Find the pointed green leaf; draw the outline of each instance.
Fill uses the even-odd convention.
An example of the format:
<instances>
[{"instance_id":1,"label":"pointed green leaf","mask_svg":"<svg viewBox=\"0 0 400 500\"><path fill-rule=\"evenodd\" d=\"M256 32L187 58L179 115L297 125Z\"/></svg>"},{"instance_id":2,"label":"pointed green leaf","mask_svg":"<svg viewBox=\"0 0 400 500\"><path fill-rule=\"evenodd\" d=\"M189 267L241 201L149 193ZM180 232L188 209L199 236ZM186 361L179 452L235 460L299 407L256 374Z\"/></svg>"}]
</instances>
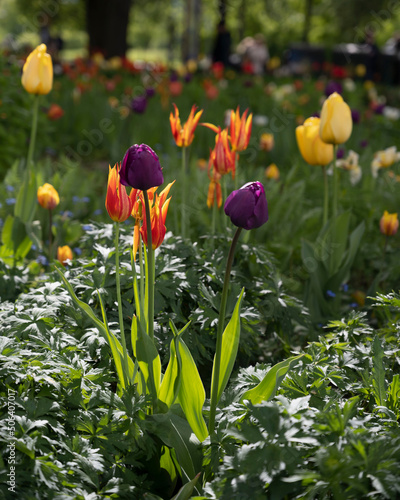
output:
<instances>
[{"instance_id":1,"label":"pointed green leaf","mask_svg":"<svg viewBox=\"0 0 400 500\"><path fill-rule=\"evenodd\" d=\"M195 363L188 348L182 339L179 336L179 352L181 359L182 366L179 393L179 402L192 429L197 438L202 442L208 435L208 431L203 416L202 411L205 399L205 390Z\"/></svg>"},{"instance_id":2,"label":"pointed green leaf","mask_svg":"<svg viewBox=\"0 0 400 500\"><path fill-rule=\"evenodd\" d=\"M220 367L219 384L217 396L217 405L225 389L232 371L236 359L240 337L240 307L244 291L244 287L240 294L229 322L225 329L222 339L221 360ZM212 375L211 393L213 393L214 378L215 356L214 359Z\"/></svg>"},{"instance_id":3,"label":"pointed green leaf","mask_svg":"<svg viewBox=\"0 0 400 500\"><path fill-rule=\"evenodd\" d=\"M178 493L170 500L189 500L191 497L197 482L201 474L202 473L198 473L195 477L194 479L182 486Z\"/></svg>"},{"instance_id":4,"label":"pointed green leaf","mask_svg":"<svg viewBox=\"0 0 400 500\"><path fill-rule=\"evenodd\" d=\"M140 369L144 377L147 386L150 393L155 395L157 398L159 392L161 376L161 362L160 357L154 343L143 329L141 322L137 321L137 331L136 350L135 350Z\"/></svg>"},{"instance_id":5,"label":"pointed green leaf","mask_svg":"<svg viewBox=\"0 0 400 500\"><path fill-rule=\"evenodd\" d=\"M171 342L170 347L170 357L169 362L160 387L159 399L165 403L169 407L173 404L178 396L180 384L180 359L178 360L176 345L175 345L178 340L174 338Z\"/></svg>"},{"instance_id":6,"label":"pointed green leaf","mask_svg":"<svg viewBox=\"0 0 400 500\"><path fill-rule=\"evenodd\" d=\"M30 173L26 172L25 180L24 181L17 196L17 199L14 211L15 216L19 217L23 223L32 222L35 214L37 203L37 185L35 173L32 169Z\"/></svg>"},{"instance_id":7,"label":"pointed green leaf","mask_svg":"<svg viewBox=\"0 0 400 500\"><path fill-rule=\"evenodd\" d=\"M288 372L304 355L303 354L289 358L275 365L271 368L260 383L255 387L245 392L239 401L249 400L253 405L261 403L263 401L267 401L274 396L282 381Z\"/></svg>"}]
</instances>

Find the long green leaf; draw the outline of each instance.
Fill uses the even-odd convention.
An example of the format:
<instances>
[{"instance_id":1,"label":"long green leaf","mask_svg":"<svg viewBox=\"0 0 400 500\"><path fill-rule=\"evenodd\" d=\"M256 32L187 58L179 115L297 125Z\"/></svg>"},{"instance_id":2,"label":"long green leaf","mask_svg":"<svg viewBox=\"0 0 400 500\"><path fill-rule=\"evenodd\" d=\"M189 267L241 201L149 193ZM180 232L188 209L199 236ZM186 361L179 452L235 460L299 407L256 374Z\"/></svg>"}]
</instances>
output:
<instances>
[{"instance_id":1,"label":"long green leaf","mask_svg":"<svg viewBox=\"0 0 400 500\"><path fill-rule=\"evenodd\" d=\"M137 325L136 356L141 371L143 375L150 393L158 397L160 387L161 373L161 362L160 357L154 343L147 334L142 327L141 322L137 321Z\"/></svg>"},{"instance_id":2,"label":"long green leaf","mask_svg":"<svg viewBox=\"0 0 400 500\"><path fill-rule=\"evenodd\" d=\"M178 361L178 356L179 352L176 348L176 344L177 340L175 338L171 340L170 349L170 357L169 362L160 387L159 399L166 404L168 408L174 403L179 394L180 382L181 377L179 375L181 370L180 363L180 358Z\"/></svg>"},{"instance_id":3,"label":"long green leaf","mask_svg":"<svg viewBox=\"0 0 400 500\"><path fill-rule=\"evenodd\" d=\"M219 379L217 398L217 404L229 380L229 378L233 369L237 354L240 337L240 307L244 291L244 287L240 294L229 322L225 329L222 339L221 359ZM215 357L214 358L212 376L211 391L213 391L214 379Z\"/></svg>"},{"instance_id":4,"label":"long green leaf","mask_svg":"<svg viewBox=\"0 0 400 500\"><path fill-rule=\"evenodd\" d=\"M181 471L183 483L187 483L196 477L196 475L202 468L202 448L192 440L192 430L187 421L175 414L170 412L163 414L155 414L149 417L149 421L154 423L154 427L153 431L165 445L175 450L176 457Z\"/></svg>"},{"instance_id":5,"label":"long green leaf","mask_svg":"<svg viewBox=\"0 0 400 500\"><path fill-rule=\"evenodd\" d=\"M275 365L271 368L260 383L255 387L245 392L239 401L249 400L253 405L261 403L263 401L267 401L274 396L282 381L288 372L304 355L303 354L289 358Z\"/></svg>"},{"instance_id":6,"label":"long green leaf","mask_svg":"<svg viewBox=\"0 0 400 500\"><path fill-rule=\"evenodd\" d=\"M203 416L202 411L205 399L205 392L203 384L194 361L188 348L180 336L179 338L179 354L181 358L182 368L178 399L188 421L196 437L202 442L208 435L208 431Z\"/></svg>"}]
</instances>

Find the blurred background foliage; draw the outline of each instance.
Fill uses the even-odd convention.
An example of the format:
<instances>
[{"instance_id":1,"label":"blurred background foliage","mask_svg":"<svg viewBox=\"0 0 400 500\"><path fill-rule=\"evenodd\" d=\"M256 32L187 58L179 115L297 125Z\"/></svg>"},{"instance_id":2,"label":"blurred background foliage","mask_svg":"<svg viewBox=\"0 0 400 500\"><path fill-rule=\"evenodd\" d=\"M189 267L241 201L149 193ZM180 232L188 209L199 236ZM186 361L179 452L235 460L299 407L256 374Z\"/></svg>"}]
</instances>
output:
<instances>
[{"instance_id":1,"label":"blurred background foliage","mask_svg":"<svg viewBox=\"0 0 400 500\"><path fill-rule=\"evenodd\" d=\"M126 37L128 57L162 60L179 60L182 55L182 45L186 45L185 33L191 32L196 39L196 49L199 55L210 54L219 18L224 17L232 36L233 46L237 45L242 38L259 32L265 35L272 55L281 55L290 44L297 41L307 41L314 44L322 44L328 47L338 43L360 43L366 31L374 31L378 45L383 45L400 27L400 6L393 0L383 0L378 3L374 0L286 0L282 1L264 0L147 0L116 0L112 2L112 15L108 10L110 3L98 0L2 0L0 7L0 41L8 37L14 42L34 45L39 42L39 27L48 20L51 36L61 36L64 42L63 57L67 59L86 55L89 40L90 20L93 16L91 8L95 7L98 16L103 16L109 23L115 15L114 25L123 26L129 13ZM113 32L119 32L114 26Z\"/></svg>"}]
</instances>

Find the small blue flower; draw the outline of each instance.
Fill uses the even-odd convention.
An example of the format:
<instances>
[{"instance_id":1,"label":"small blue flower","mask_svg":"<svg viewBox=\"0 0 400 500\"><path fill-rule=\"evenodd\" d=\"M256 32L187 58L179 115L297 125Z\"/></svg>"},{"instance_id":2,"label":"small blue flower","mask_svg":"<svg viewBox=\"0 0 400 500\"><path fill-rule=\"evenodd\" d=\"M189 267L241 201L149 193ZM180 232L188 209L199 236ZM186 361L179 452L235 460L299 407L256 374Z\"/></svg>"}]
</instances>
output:
<instances>
[{"instance_id":1,"label":"small blue flower","mask_svg":"<svg viewBox=\"0 0 400 500\"><path fill-rule=\"evenodd\" d=\"M37 246L34 244L32 244L31 247L31 249L35 251L36 249L37 251Z\"/></svg>"},{"instance_id":2,"label":"small blue flower","mask_svg":"<svg viewBox=\"0 0 400 500\"><path fill-rule=\"evenodd\" d=\"M82 225L82 229L85 231L91 231L93 228L93 226L89 224L85 225Z\"/></svg>"},{"instance_id":3,"label":"small blue flower","mask_svg":"<svg viewBox=\"0 0 400 500\"><path fill-rule=\"evenodd\" d=\"M348 291L349 287L347 283L344 283L342 286L343 291L346 292Z\"/></svg>"},{"instance_id":4,"label":"small blue flower","mask_svg":"<svg viewBox=\"0 0 400 500\"><path fill-rule=\"evenodd\" d=\"M79 256L83 253L82 252L81 248L77 247L75 247L74 249L73 247L73 252L78 256Z\"/></svg>"},{"instance_id":5,"label":"small blue flower","mask_svg":"<svg viewBox=\"0 0 400 500\"><path fill-rule=\"evenodd\" d=\"M359 306L360 305L356 302L352 302L351 304L350 302L350 307L353 308L358 308Z\"/></svg>"},{"instance_id":6,"label":"small blue flower","mask_svg":"<svg viewBox=\"0 0 400 500\"><path fill-rule=\"evenodd\" d=\"M335 298L336 296L336 294L332 291L331 290L327 290L326 293L327 297L331 298Z\"/></svg>"},{"instance_id":7,"label":"small blue flower","mask_svg":"<svg viewBox=\"0 0 400 500\"><path fill-rule=\"evenodd\" d=\"M90 202L90 198L86 196L84 197L83 198L82 196L81 201L85 203L89 203Z\"/></svg>"},{"instance_id":8,"label":"small blue flower","mask_svg":"<svg viewBox=\"0 0 400 500\"><path fill-rule=\"evenodd\" d=\"M65 211L61 214L65 217L73 217L73 213L71 211L67 210Z\"/></svg>"},{"instance_id":9,"label":"small blue flower","mask_svg":"<svg viewBox=\"0 0 400 500\"><path fill-rule=\"evenodd\" d=\"M16 198L8 198L5 200L7 205L12 205L16 203Z\"/></svg>"},{"instance_id":10,"label":"small blue flower","mask_svg":"<svg viewBox=\"0 0 400 500\"><path fill-rule=\"evenodd\" d=\"M79 197L77 196L73 196L73 197L72 199L73 203L77 203L81 201Z\"/></svg>"},{"instance_id":11,"label":"small blue flower","mask_svg":"<svg viewBox=\"0 0 400 500\"><path fill-rule=\"evenodd\" d=\"M44 255L39 255L36 260L36 262L42 265L46 265L48 264L48 260L47 259Z\"/></svg>"},{"instance_id":12,"label":"small blue flower","mask_svg":"<svg viewBox=\"0 0 400 500\"><path fill-rule=\"evenodd\" d=\"M103 212L103 210L101 209L96 209L93 213L93 215L98 216L96 215L101 215Z\"/></svg>"},{"instance_id":13,"label":"small blue flower","mask_svg":"<svg viewBox=\"0 0 400 500\"><path fill-rule=\"evenodd\" d=\"M8 192L12 192L14 191L14 187L10 185L6 185L6 189Z\"/></svg>"}]
</instances>

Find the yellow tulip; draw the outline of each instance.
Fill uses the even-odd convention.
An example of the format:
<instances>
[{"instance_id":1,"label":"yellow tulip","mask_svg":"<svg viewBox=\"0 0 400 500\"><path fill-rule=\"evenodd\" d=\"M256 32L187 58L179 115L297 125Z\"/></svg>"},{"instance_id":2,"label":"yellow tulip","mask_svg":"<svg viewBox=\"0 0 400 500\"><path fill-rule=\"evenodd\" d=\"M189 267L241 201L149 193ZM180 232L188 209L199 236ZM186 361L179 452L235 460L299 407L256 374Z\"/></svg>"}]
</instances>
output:
<instances>
[{"instance_id":1,"label":"yellow tulip","mask_svg":"<svg viewBox=\"0 0 400 500\"><path fill-rule=\"evenodd\" d=\"M311 165L319 165L324 166L333 161L333 146L322 141L320 135L320 119L316 117L309 117L304 123L304 124L296 128L296 138L300 152L304 160Z\"/></svg>"},{"instance_id":2,"label":"yellow tulip","mask_svg":"<svg viewBox=\"0 0 400 500\"><path fill-rule=\"evenodd\" d=\"M324 102L321 113L320 124L320 136L323 141L330 144L342 144L348 140L352 131L352 119L350 107L348 105L338 93L334 92Z\"/></svg>"},{"instance_id":3,"label":"yellow tulip","mask_svg":"<svg viewBox=\"0 0 400 500\"><path fill-rule=\"evenodd\" d=\"M65 266L66 266L66 262L73 259L73 254L71 249L68 245L64 245L66 246L58 247L57 252L57 258L59 262Z\"/></svg>"},{"instance_id":4,"label":"yellow tulip","mask_svg":"<svg viewBox=\"0 0 400 500\"><path fill-rule=\"evenodd\" d=\"M59 195L55 188L49 183L45 183L44 185L39 187L37 193L37 198L39 203L43 208L51 210L55 208L59 204L60 198L59 200Z\"/></svg>"},{"instance_id":5,"label":"yellow tulip","mask_svg":"<svg viewBox=\"0 0 400 500\"><path fill-rule=\"evenodd\" d=\"M380 220L380 229L383 234L387 236L393 236L397 231L399 226L398 215L397 213L392 213L392 214L385 210L383 215Z\"/></svg>"},{"instance_id":6,"label":"yellow tulip","mask_svg":"<svg viewBox=\"0 0 400 500\"><path fill-rule=\"evenodd\" d=\"M279 180L280 176L280 173L278 168L276 164L274 163L272 163L266 168L265 173L266 178L275 180Z\"/></svg>"},{"instance_id":7,"label":"yellow tulip","mask_svg":"<svg viewBox=\"0 0 400 500\"><path fill-rule=\"evenodd\" d=\"M53 80L53 68L51 56L46 52L47 48L45 44L42 44L37 47L29 54L23 67L22 79L21 80L23 86L28 93L35 94L47 94L52 90Z\"/></svg>"}]
</instances>

